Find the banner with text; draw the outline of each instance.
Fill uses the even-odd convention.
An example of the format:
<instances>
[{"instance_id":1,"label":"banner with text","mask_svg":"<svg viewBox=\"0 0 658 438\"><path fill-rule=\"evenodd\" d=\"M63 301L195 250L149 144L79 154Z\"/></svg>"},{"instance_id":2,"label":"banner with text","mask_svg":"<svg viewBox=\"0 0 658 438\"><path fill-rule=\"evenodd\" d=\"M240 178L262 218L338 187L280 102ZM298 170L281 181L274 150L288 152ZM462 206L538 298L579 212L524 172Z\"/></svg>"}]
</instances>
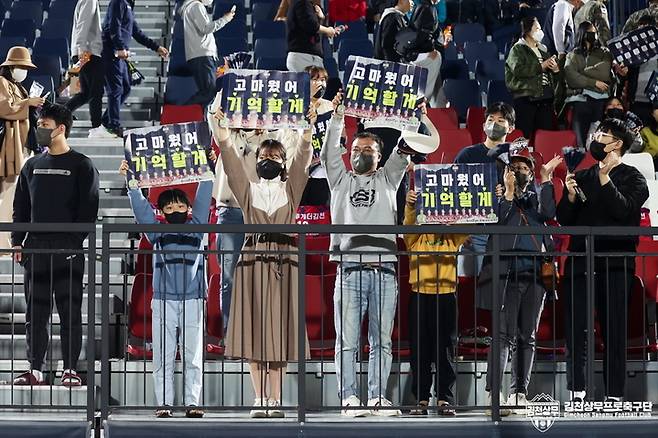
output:
<instances>
[{"instance_id":1,"label":"banner with text","mask_svg":"<svg viewBox=\"0 0 658 438\"><path fill-rule=\"evenodd\" d=\"M497 171L494 163L485 164L446 164L418 165L414 166L415 174L415 188L418 194L416 208L417 224L454 224L477 223L494 223L498 221L495 205L495 188L497 181Z\"/></svg>"},{"instance_id":2,"label":"banner with text","mask_svg":"<svg viewBox=\"0 0 658 438\"><path fill-rule=\"evenodd\" d=\"M192 122L188 123L142 128L126 131L124 135L125 158L130 165L132 175L128 178L137 181L138 187L142 188L162 186L194 182L213 178L207 158L206 152L210 147L210 133L206 122Z\"/></svg>"},{"instance_id":3,"label":"banner with text","mask_svg":"<svg viewBox=\"0 0 658 438\"><path fill-rule=\"evenodd\" d=\"M351 55L346 62L344 100L345 114L350 116L369 119L376 119L383 122L389 121L396 126L400 124L410 127L419 127L421 114L417 107L420 100L425 96L427 77L428 72L426 68L406 64L402 64Z\"/></svg>"},{"instance_id":4,"label":"banner with text","mask_svg":"<svg viewBox=\"0 0 658 438\"><path fill-rule=\"evenodd\" d=\"M645 26L612 39L608 41L607 45L617 63L628 66L641 64L654 58L658 55L658 29L654 26Z\"/></svg>"},{"instance_id":5,"label":"banner with text","mask_svg":"<svg viewBox=\"0 0 658 438\"><path fill-rule=\"evenodd\" d=\"M306 116L310 103L310 77L307 73L255 70L235 70L231 69L223 77L223 83L221 107L226 117L228 127L248 129L306 129L309 125Z\"/></svg>"}]
</instances>

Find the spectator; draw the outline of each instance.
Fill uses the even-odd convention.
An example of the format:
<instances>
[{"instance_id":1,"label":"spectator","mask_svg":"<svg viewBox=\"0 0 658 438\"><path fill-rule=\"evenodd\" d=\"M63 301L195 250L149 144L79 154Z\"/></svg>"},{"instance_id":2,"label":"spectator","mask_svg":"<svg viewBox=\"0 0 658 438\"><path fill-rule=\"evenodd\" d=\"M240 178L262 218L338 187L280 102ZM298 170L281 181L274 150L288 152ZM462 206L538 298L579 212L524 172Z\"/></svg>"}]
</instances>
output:
<instances>
[{"instance_id":1,"label":"spectator","mask_svg":"<svg viewBox=\"0 0 658 438\"><path fill-rule=\"evenodd\" d=\"M512 47L505 63L505 78L506 84L514 99L514 108L517 116L516 125L523 133L526 138L532 138L537 129L549 130L553 128L555 85L554 75L559 72L559 67L555 57L548 54L545 47L540 43L544 35L535 17L526 17L521 20L522 37Z\"/></svg>"},{"instance_id":2,"label":"spectator","mask_svg":"<svg viewBox=\"0 0 658 438\"><path fill-rule=\"evenodd\" d=\"M510 35L510 37L518 33L520 13L520 6L518 0L483 0L483 12L480 18L482 23L485 28L487 35L495 33L499 35Z\"/></svg>"},{"instance_id":3,"label":"spectator","mask_svg":"<svg viewBox=\"0 0 658 438\"><path fill-rule=\"evenodd\" d=\"M329 0L328 13L331 22L350 22L364 20L366 16L367 4L366 0Z\"/></svg>"},{"instance_id":4,"label":"spectator","mask_svg":"<svg viewBox=\"0 0 658 438\"><path fill-rule=\"evenodd\" d=\"M566 103L571 105L573 109L573 123L572 128L576 134L578 145L582 147L586 145L588 131L592 122L600 119L607 101L612 93L614 82L612 71L612 56L609 50L601 45L598 39L596 28L589 22L585 21L581 23L576 32L576 48L566 56L565 73L567 88L567 96Z\"/></svg>"},{"instance_id":5,"label":"spectator","mask_svg":"<svg viewBox=\"0 0 658 438\"><path fill-rule=\"evenodd\" d=\"M213 34L232 21L235 15L235 9L231 9L218 19L214 21L206 8L212 6L212 0L185 0L180 7L179 13L183 21L185 48L185 58L194 78L198 91L188 100L187 104L197 104L202 106L205 114L205 109L215 97L216 91L216 71L219 63L215 39Z\"/></svg>"},{"instance_id":6,"label":"spectator","mask_svg":"<svg viewBox=\"0 0 658 438\"><path fill-rule=\"evenodd\" d=\"M400 31L408 26L408 21L405 15L411 10L412 2L409 0L398 0L393 7L385 9L381 15L378 31L375 36L375 41L374 58L398 63L401 62L402 57L395 49L397 35Z\"/></svg>"},{"instance_id":7,"label":"spectator","mask_svg":"<svg viewBox=\"0 0 658 438\"><path fill-rule=\"evenodd\" d=\"M60 382L64 386L81 386L81 380L76 371L82 343L82 314L83 288L82 283L85 266L83 244L87 233L26 233L17 231L12 233L15 260L25 268L25 277L31 280L25 283L26 311L26 338L30 370L14 378L14 385L40 385L44 383L42 368L49 342L48 325L52 310L53 294L61 326L61 348L64 367ZM13 223L95 223L98 214L99 194L98 172L89 158L71 149L67 142L72 124L72 113L64 106L53 104L42 109L36 132L37 143L48 148L47 152L33 157L25 163L20 175L14 200ZM27 250L43 250L43 253L22 253L23 247Z\"/></svg>"},{"instance_id":8,"label":"spectator","mask_svg":"<svg viewBox=\"0 0 658 438\"><path fill-rule=\"evenodd\" d=\"M298 360L298 324L300 312L297 301L298 272L297 268L296 241L292 236L278 233L248 234L244 244L245 251L238 262L233 292L232 310L230 315L226 351L226 356L245 358L249 363L251 379L256 398L250 416L254 418L283 418L285 413L280 409L283 380L287 362ZM219 107L219 98L211 106L216 115L210 119L213 136L220 148L222 163L231 189L244 213L245 224L292 224L308 177L308 169L312 156L312 129L305 130L290 166L286 166L286 150L283 144L275 140L266 140L258 148L256 170L259 182L251 181L236 151L230 142L229 129L219 126L224 116ZM311 124L315 124L316 114L310 111ZM304 352L309 353L308 340Z\"/></svg>"},{"instance_id":9,"label":"spectator","mask_svg":"<svg viewBox=\"0 0 658 438\"><path fill-rule=\"evenodd\" d=\"M375 23L380 23L381 15L386 8L392 7L396 5L397 0L368 0L367 5L366 17L366 21L368 25L368 31L373 32Z\"/></svg>"},{"instance_id":10,"label":"spectator","mask_svg":"<svg viewBox=\"0 0 658 438\"><path fill-rule=\"evenodd\" d=\"M129 74L127 61L131 54L129 49L132 38L142 45L158 53L161 58L166 58L170 54L168 50L146 36L141 30L135 20L133 9L129 0L110 0L106 16L102 28L102 55L105 72L105 84L108 103L102 118L103 125L112 134L118 137L124 136L120 118L120 108L129 96L131 88L131 79Z\"/></svg>"},{"instance_id":11,"label":"spectator","mask_svg":"<svg viewBox=\"0 0 658 438\"><path fill-rule=\"evenodd\" d=\"M589 22L593 24L597 30L598 34L598 40L603 47L606 47L607 43L611 38L611 32L607 9L603 0L583 0L583 5L576 13L574 17L574 25L577 30L583 22Z\"/></svg>"},{"instance_id":12,"label":"spectator","mask_svg":"<svg viewBox=\"0 0 658 438\"><path fill-rule=\"evenodd\" d=\"M102 101L104 90L104 76L103 63L100 56L102 51L100 9L98 0L79 0L76 5L74 13L71 41L71 53L73 60L74 68L80 67L79 74L80 92L71 98L65 106L72 112L88 102L92 128L89 131L89 138L115 137L102 126L101 118L102 112Z\"/></svg>"},{"instance_id":13,"label":"spectator","mask_svg":"<svg viewBox=\"0 0 658 438\"><path fill-rule=\"evenodd\" d=\"M485 110L485 122L483 127L486 137L484 142L469 146L460 151L455 159L455 163L471 164L488 163L497 163L493 151L505 144L507 139L507 135L514 130L516 119L514 108L506 103L499 102L491 105ZM474 254L475 260L463 258L463 267L464 275L476 276L480 271L489 235L484 235L471 235L464 244L464 252Z\"/></svg>"},{"instance_id":14,"label":"spectator","mask_svg":"<svg viewBox=\"0 0 658 438\"><path fill-rule=\"evenodd\" d=\"M557 208L557 219L561 226L614 227L639 226L641 207L649 196L646 180L636 168L622 163L622 158L635 138L622 121L615 119L605 119L600 125L590 146L590 153L599 162L589 168L566 176L564 194ZM594 304L605 347L603 363L606 402L619 401L624 394L626 372L627 312L635 269L635 257L609 256L605 253L635 253L638 242L637 236L594 236L594 245L597 255L605 255L594 258ZM567 372L567 385L571 400L580 401L585 399L586 328L587 302L587 291L586 261L581 257L568 257L564 271L565 329L567 344L566 368ZM579 253L586 250L586 236L570 236L569 252ZM577 188L585 194L585 202L576 195ZM588 389L593 392L593 382L589 382Z\"/></svg>"},{"instance_id":15,"label":"spectator","mask_svg":"<svg viewBox=\"0 0 658 438\"><path fill-rule=\"evenodd\" d=\"M188 407L185 415L189 418L200 418L205 414L198 406L201 398L203 358L204 314L206 287L203 253L203 233L147 233L147 238L155 248L168 252L155 254L153 262L152 334L154 390L159 407L155 415L160 418L170 418L174 416L169 408L173 405L175 391L174 380L175 358L179 347L182 352L184 384L183 404ZM169 224L207 224L211 200L212 181L207 180L199 182L193 208L184 191L170 188L159 195L157 206ZM158 220L150 203L143 195L135 179L127 178L128 194L136 221L140 224L157 224ZM130 172L128 162L124 160L119 170L124 177ZM177 342L177 330L180 330L180 341Z\"/></svg>"},{"instance_id":16,"label":"spectator","mask_svg":"<svg viewBox=\"0 0 658 438\"><path fill-rule=\"evenodd\" d=\"M274 18L274 21L286 21L287 17L288 10L290 6L291 0L281 0L281 1Z\"/></svg>"},{"instance_id":17,"label":"spectator","mask_svg":"<svg viewBox=\"0 0 658 438\"><path fill-rule=\"evenodd\" d=\"M457 313L456 300L457 277L456 256L451 254L457 252L467 236L455 234L427 234L404 234L407 251L411 251L409 272L412 289L409 305L409 320L412 379L412 391L417 403L417 408L411 411L411 415L427 415L427 409L431 395L430 391L433 383L436 392L437 406L441 408L439 415L454 416L456 411L450 407L455 404L454 387L456 380L454 357L454 350L456 342ZM415 191L408 191L404 212L404 225L416 225L416 205L417 195ZM432 373L432 362L435 366L436 373Z\"/></svg>"},{"instance_id":18,"label":"spectator","mask_svg":"<svg viewBox=\"0 0 658 438\"><path fill-rule=\"evenodd\" d=\"M654 23L658 22L658 0L647 0L647 8L639 10L630 15L623 27L621 32L622 34L633 31L642 26L646 24L641 24L641 19L644 17L650 17Z\"/></svg>"},{"instance_id":19,"label":"spectator","mask_svg":"<svg viewBox=\"0 0 658 438\"><path fill-rule=\"evenodd\" d=\"M658 170L658 103L654 102L653 105L652 117L647 125L641 130L641 134L644 145L644 151L652 155L654 162L654 168Z\"/></svg>"},{"instance_id":20,"label":"spectator","mask_svg":"<svg viewBox=\"0 0 658 438\"><path fill-rule=\"evenodd\" d=\"M630 103L629 107L632 112L638 115L645 124L649 122L651 118L651 103L644 92L653 73L658 67L658 56L653 58L639 65L632 66L628 70L628 76L627 97ZM637 23L638 29L647 26L656 26L656 21L654 16L648 14L639 18ZM658 6L652 9L658 11Z\"/></svg>"},{"instance_id":21,"label":"spectator","mask_svg":"<svg viewBox=\"0 0 658 438\"><path fill-rule=\"evenodd\" d=\"M437 19L439 26L446 22L447 16L447 9L445 0L439 0L434 6L437 12ZM412 2L412 10L406 14L408 19L411 19L414 11L418 4Z\"/></svg>"},{"instance_id":22,"label":"spectator","mask_svg":"<svg viewBox=\"0 0 658 438\"><path fill-rule=\"evenodd\" d=\"M604 111L600 119L600 120L595 121L590 125L586 140L585 146L588 150L592 139L591 138L598 129L598 127L602 121L608 118L615 118L621 120L625 120L627 112L625 109L623 104L619 98L615 96L608 99L605 103Z\"/></svg>"},{"instance_id":23,"label":"spectator","mask_svg":"<svg viewBox=\"0 0 658 438\"><path fill-rule=\"evenodd\" d=\"M498 382L501 382L511 352L511 387L507 403L501 396L501 404L522 407L527 406L527 392L534 360L537 331L543 307L546 290L542 282L540 254L553 246L542 235L505 235L500 238L500 251L515 252L514 256L501 256L499 272L494 272L491 256L487 256L478 281L478 306L500 313L500 357L494 357L490 348L487 358L487 374L486 389L490 405L493 383L493 363L497 360L499 364ZM539 227L555 217L556 203L551 179L554 170L563 161L558 155L540 168L541 186L538 193L534 192L535 163L527 147L527 140L519 139L510 146L509 163L504 172L504 194L498 202L498 224L517 227L531 226ZM493 290L493 275L499 275L500 290ZM497 294L499 308L493 308L493 294ZM500 415L508 415L511 410L503 409ZM487 251L493 250L489 243ZM518 410L514 413L526 413Z\"/></svg>"},{"instance_id":24,"label":"spectator","mask_svg":"<svg viewBox=\"0 0 658 438\"><path fill-rule=\"evenodd\" d=\"M325 17L320 7L311 0L291 0L287 18L287 32L288 52L286 64L289 71L303 72L306 67L311 66L323 67L322 37L334 38L336 34L334 27L325 27L320 23Z\"/></svg>"},{"instance_id":25,"label":"spectator","mask_svg":"<svg viewBox=\"0 0 658 438\"><path fill-rule=\"evenodd\" d=\"M542 41L546 47L549 54L558 56L560 61L563 62L567 55L574 47L574 29L573 15L578 9L582 3L582 0L559 0L550 6L544 25L545 33L544 37Z\"/></svg>"},{"instance_id":26,"label":"spectator","mask_svg":"<svg viewBox=\"0 0 658 438\"><path fill-rule=\"evenodd\" d=\"M27 48L17 46L10 49L5 60L0 66L0 122L4 131L0 136L2 140L0 144L0 222L10 222L16 184L24 162L24 150L28 145L28 135L30 128L30 109L42 106L46 100L40 97L29 97L28 93L21 83L26 79L28 70L37 68L32 62ZM3 231L0 235L0 249L9 247L10 239L9 233Z\"/></svg>"}]
</instances>

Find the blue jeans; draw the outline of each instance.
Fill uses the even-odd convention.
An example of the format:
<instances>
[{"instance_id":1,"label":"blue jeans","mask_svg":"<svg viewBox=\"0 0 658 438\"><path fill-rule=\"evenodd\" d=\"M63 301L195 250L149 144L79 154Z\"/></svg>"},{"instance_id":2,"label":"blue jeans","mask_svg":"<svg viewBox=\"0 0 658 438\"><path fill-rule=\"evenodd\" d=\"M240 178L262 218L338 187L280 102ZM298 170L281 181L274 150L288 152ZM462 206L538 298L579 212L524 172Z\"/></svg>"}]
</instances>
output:
<instances>
[{"instance_id":1,"label":"blue jeans","mask_svg":"<svg viewBox=\"0 0 658 438\"><path fill-rule=\"evenodd\" d=\"M121 130L120 109L130 94L131 88L131 83L126 60L115 58L113 49L108 48L104 48L102 55L103 63L105 71L105 90L107 98L107 104L106 109L102 116L102 122L105 127L114 130Z\"/></svg>"},{"instance_id":2,"label":"blue jeans","mask_svg":"<svg viewBox=\"0 0 658 438\"><path fill-rule=\"evenodd\" d=\"M488 240L489 235L470 235L470 244L464 244L462 251L462 269L459 275L477 277L481 270Z\"/></svg>"},{"instance_id":3,"label":"blue jeans","mask_svg":"<svg viewBox=\"0 0 658 438\"><path fill-rule=\"evenodd\" d=\"M221 282L220 303L222 315L224 335L226 335L228 324L230 311L234 272L238 261L243 243L245 238L244 233L220 233L218 235L218 249L227 253L218 253L218 262L221 268ZM223 207L218 207L218 224L244 224L243 215L241 208Z\"/></svg>"},{"instance_id":4,"label":"blue jeans","mask_svg":"<svg viewBox=\"0 0 658 438\"><path fill-rule=\"evenodd\" d=\"M392 362L392 343L391 338L397 301L398 288L394 262L381 264L384 269L352 270L360 264L346 262L341 264L337 277L334 294L334 314L336 334L335 363L339 389L339 396L344 400L357 393L356 368L356 354L359 347L361 322L367 308L369 317L368 336L370 347L368 369L368 399L385 397L387 381L389 376Z\"/></svg>"}]
</instances>

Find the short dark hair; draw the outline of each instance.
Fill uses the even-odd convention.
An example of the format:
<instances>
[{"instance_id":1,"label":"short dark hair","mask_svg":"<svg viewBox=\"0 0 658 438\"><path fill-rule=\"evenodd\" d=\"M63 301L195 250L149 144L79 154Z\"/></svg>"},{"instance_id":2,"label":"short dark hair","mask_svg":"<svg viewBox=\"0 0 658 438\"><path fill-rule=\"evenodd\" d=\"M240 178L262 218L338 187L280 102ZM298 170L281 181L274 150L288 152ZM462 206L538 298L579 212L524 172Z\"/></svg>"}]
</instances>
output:
<instances>
[{"instance_id":1,"label":"short dark hair","mask_svg":"<svg viewBox=\"0 0 658 438\"><path fill-rule=\"evenodd\" d=\"M655 18L651 15L647 13L639 18L638 22L638 26L655 26L656 22ZM658 0L654 0L653 3L658 3Z\"/></svg>"},{"instance_id":2,"label":"short dark hair","mask_svg":"<svg viewBox=\"0 0 658 438\"><path fill-rule=\"evenodd\" d=\"M357 133L354 135L354 140L361 139L361 138L368 139L369 139L376 143L378 148L379 152L382 153L383 147L383 142L381 138L377 135L371 132L366 131L362 131Z\"/></svg>"},{"instance_id":3,"label":"short dark hair","mask_svg":"<svg viewBox=\"0 0 658 438\"><path fill-rule=\"evenodd\" d=\"M312 79L315 76L317 76L322 73L328 77L328 73L326 69L323 67L313 65L305 67L304 71L308 73Z\"/></svg>"},{"instance_id":4,"label":"short dark hair","mask_svg":"<svg viewBox=\"0 0 658 438\"><path fill-rule=\"evenodd\" d=\"M607 118L601 122L597 130L603 132L608 132L616 138L622 141L622 156L629 149L635 140L635 135L627 126L625 122L619 119L613 118Z\"/></svg>"},{"instance_id":5,"label":"short dark hair","mask_svg":"<svg viewBox=\"0 0 658 438\"><path fill-rule=\"evenodd\" d=\"M487 107L485 114L485 119L494 114L499 113L506 119L511 126L515 125L515 111L513 107L507 103L503 102L496 102Z\"/></svg>"},{"instance_id":6,"label":"short dark hair","mask_svg":"<svg viewBox=\"0 0 658 438\"><path fill-rule=\"evenodd\" d=\"M165 206L172 203L177 202L183 203L189 207L190 203L185 192L180 189L170 189L163 192L158 196L157 205L159 210L163 210Z\"/></svg>"},{"instance_id":7,"label":"short dark hair","mask_svg":"<svg viewBox=\"0 0 658 438\"><path fill-rule=\"evenodd\" d=\"M287 159L285 146L279 141L274 139L265 139L258 147L256 153L257 161L260 154L261 149L266 149L278 151L282 158L284 167L283 172L281 175L281 180L286 182L287 178L287 170L286 163Z\"/></svg>"},{"instance_id":8,"label":"short dark hair","mask_svg":"<svg viewBox=\"0 0 658 438\"><path fill-rule=\"evenodd\" d=\"M41 109L40 119L50 119L54 120L57 125L65 125L65 137L68 139L73 122L72 113L66 106L54 103L50 103L43 106L42 111Z\"/></svg>"}]
</instances>

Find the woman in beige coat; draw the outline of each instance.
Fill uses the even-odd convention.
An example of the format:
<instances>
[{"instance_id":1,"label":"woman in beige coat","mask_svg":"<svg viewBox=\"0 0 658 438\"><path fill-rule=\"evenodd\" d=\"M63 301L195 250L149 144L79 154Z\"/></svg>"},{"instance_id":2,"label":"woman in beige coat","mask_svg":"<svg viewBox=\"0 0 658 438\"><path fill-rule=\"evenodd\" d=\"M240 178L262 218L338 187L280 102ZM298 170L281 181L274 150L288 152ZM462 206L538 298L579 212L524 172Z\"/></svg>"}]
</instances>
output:
<instances>
[{"instance_id":1,"label":"woman in beige coat","mask_svg":"<svg viewBox=\"0 0 658 438\"><path fill-rule=\"evenodd\" d=\"M0 65L0 121L4 129L0 136L0 222L12 222L13 202L16 182L24 161L24 150L27 139L29 126L29 107L37 107L43 105L44 99L40 97L30 98L26 90L21 83L26 78L28 70L37 68L32 62L27 48L18 46L10 49L5 62ZM9 233L0 233L0 251L4 248L9 248Z\"/></svg>"}]
</instances>

